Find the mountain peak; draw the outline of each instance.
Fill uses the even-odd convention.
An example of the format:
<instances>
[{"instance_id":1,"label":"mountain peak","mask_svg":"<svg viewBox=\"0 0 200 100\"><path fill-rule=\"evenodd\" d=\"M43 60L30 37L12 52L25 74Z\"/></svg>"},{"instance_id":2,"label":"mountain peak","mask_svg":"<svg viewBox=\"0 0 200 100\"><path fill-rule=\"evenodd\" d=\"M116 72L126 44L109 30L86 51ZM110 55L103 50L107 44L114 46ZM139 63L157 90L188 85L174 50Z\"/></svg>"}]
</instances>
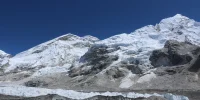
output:
<instances>
[{"instance_id":1,"label":"mountain peak","mask_svg":"<svg viewBox=\"0 0 200 100\"><path fill-rule=\"evenodd\" d=\"M188 17L181 15L183 14L176 14L176 15L172 17L177 18L186 18Z\"/></svg>"},{"instance_id":2,"label":"mountain peak","mask_svg":"<svg viewBox=\"0 0 200 100\"><path fill-rule=\"evenodd\" d=\"M86 35L86 36L81 37L86 40L94 42L98 41L100 40L96 37L90 35Z\"/></svg>"},{"instance_id":3,"label":"mountain peak","mask_svg":"<svg viewBox=\"0 0 200 100\"><path fill-rule=\"evenodd\" d=\"M162 22L159 23L173 23L171 24L176 23L174 24L178 23L190 20L189 18L180 14L176 14L176 15L172 17L166 18L160 21Z\"/></svg>"},{"instance_id":4,"label":"mountain peak","mask_svg":"<svg viewBox=\"0 0 200 100\"><path fill-rule=\"evenodd\" d=\"M11 54L8 54L5 52L1 50L0 51L0 57L3 56L9 56Z\"/></svg>"},{"instance_id":5,"label":"mountain peak","mask_svg":"<svg viewBox=\"0 0 200 100\"><path fill-rule=\"evenodd\" d=\"M58 37L58 38L55 39L58 40L63 40L72 41L82 39L80 40L85 40L93 42L100 40L98 38L90 35L88 35L81 37L71 33L69 33L64 35Z\"/></svg>"},{"instance_id":6,"label":"mountain peak","mask_svg":"<svg viewBox=\"0 0 200 100\"><path fill-rule=\"evenodd\" d=\"M79 36L69 33L58 37L57 39L60 40L72 40L80 38Z\"/></svg>"},{"instance_id":7,"label":"mountain peak","mask_svg":"<svg viewBox=\"0 0 200 100\"><path fill-rule=\"evenodd\" d=\"M5 65L7 62L8 64L9 59L11 56L12 55L8 54L5 52L1 50L0 51L0 66Z\"/></svg>"},{"instance_id":8,"label":"mountain peak","mask_svg":"<svg viewBox=\"0 0 200 100\"><path fill-rule=\"evenodd\" d=\"M170 20L186 20L191 19L181 14L177 14L171 17L163 19L165 20L167 19Z\"/></svg>"}]
</instances>

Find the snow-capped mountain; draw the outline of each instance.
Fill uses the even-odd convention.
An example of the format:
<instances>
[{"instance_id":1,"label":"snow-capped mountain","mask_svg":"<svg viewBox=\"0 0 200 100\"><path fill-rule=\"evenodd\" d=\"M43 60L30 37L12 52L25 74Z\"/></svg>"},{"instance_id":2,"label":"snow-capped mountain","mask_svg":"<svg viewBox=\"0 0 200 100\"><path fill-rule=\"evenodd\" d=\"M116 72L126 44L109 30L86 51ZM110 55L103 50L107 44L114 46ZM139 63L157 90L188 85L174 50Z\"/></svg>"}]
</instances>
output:
<instances>
[{"instance_id":1,"label":"snow-capped mountain","mask_svg":"<svg viewBox=\"0 0 200 100\"><path fill-rule=\"evenodd\" d=\"M175 15L175 16L161 20L161 22L160 23L155 25L156 26L150 25L146 26L139 29L129 34L124 33L122 34L116 35L101 41L96 42L82 58L86 60L83 61L85 64L83 68L77 70L77 74L90 72L96 68L100 70L106 69L107 70L117 66L121 68L124 64L129 65L137 66L137 68L133 68L133 73L141 73L137 71L134 70L140 70L144 72L148 71L150 69L154 67L150 64L149 58L153 50L159 49L162 48L167 40L176 40L182 42L186 41L193 44L200 45L200 27L199 23L193 20L179 14ZM101 55L110 56L106 59L98 60L94 63L98 63L98 64L99 65L90 64L90 61L87 59L92 58L93 53ZM99 64L99 63L103 62L108 62L109 58L110 63L104 64L105 63ZM112 56L116 57L113 61L111 56ZM96 55L94 60L93 58L93 62L97 59ZM102 64L105 68L100 68L101 66ZM102 52L98 52L101 48ZM89 56L89 58L88 57L85 56Z\"/></svg>"},{"instance_id":2,"label":"snow-capped mountain","mask_svg":"<svg viewBox=\"0 0 200 100\"><path fill-rule=\"evenodd\" d=\"M66 66L70 67L72 63L79 61L79 59L88 49L94 42L98 41L98 38L90 36L79 37L79 36L71 34L67 34L65 35L64 35L49 41L41 44L28 50L18 54L10 59L9 61L9 65L5 70L5 72L10 72L8 71L16 70L21 71L31 69L38 69L46 67Z\"/></svg>"},{"instance_id":3,"label":"snow-capped mountain","mask_svg":"<svg viewBox=\"0 0 200 100\"><path fill-rule=\"evenodd\" d=\"M76 35L71 34L67 34L41 44L21 53L18 54L10 59L9 58L9 63L7 58L1 62L8 64L6 68L5 67L5 72L15 71L16 72L21 71L32 70L36 71L39 70L45 73L49 73L45 70L55 70L55 72L62 70L70 71L69 75L72 76L82 75L91 73L96 74L100 72L104 73L107 71L117 67L122 70L122 66L133 66L127 69L134 74L139 74L144 73L153 68L149 60L149 58L153 50L162 48L167 40L176 40L181 42L185 41L193 44L200 45L200 27L199 23L193 20L179 14L175 15L175 16L161 20L162 21L154 26L150 25L141 28L129 34L125 33L113 36L109 38L99 41L96 37L90 36L80 37Z\"/></svg>"},{"instance_id":4,"label":"snow-capped mountain","mask_svg":"<svg viewBox=\"0 0 200 100\"><path fill-rule=\"evenodd\" d=\"M5 68L5 72L15 71L32 70L36 71L40 69L45 72L45 70L52 70L52 67L56 67L61 68L60 70L66 69L67 70L71 67L75 67L70 69L71 73L77 75L81 74L94 72L96 74L102 71L104 72L111 69L116 66L120 67L125 65L136 66L133 68L131 68L132 73L136 74L145 72L149 70L154 67L150 63L149 58L152 51L156 49L161 49L164 45L167 40L176 40L181 42L185 41L193 44L200 45L200 27L199 23L193 20L179 14L175 15L175 16L161 20L161 22L155 25L148 25L137 30L129 34L125 33L113 36L109 38L99 41L96 37L90 36L80 37L76 35L71 34L67 34L41 44L21 53L20 53L8 60L8 58L2 58L2 65L8 64L9 65ZM8 56L3 51L4 56ZM105 57L102 59L103 55Z\"/></svg>"},{"instance_id":5,"label":"snow-capped mountain","mask_svg":"<svg viewBox=\"0 0 200 100\"><path fill-rule=\"evenodd\" d=\"M124 89L127 90L156 89L160 90L173 89L177 90L181 89L194 90L200 90L198 69L199 70L197 59L200 54L200 23L179 14L162 20L161 22L155 25L148 25L136 30L129 34L125 33L113 36L103 40L99 40L98 38L91 36L80 37L72 34L67 34L41 44L23 52L11 58L10 55L0 50L0 67L1 65L4 73L0 78L0 86L6 84L13 85L13 84L37 87L70 89L85 91L109 91L114 90L119 91ZM180 64L174 65L171 63L173 59L178 60L184 60ZM192 71L187 71L190 66Z\"/></svg>"}]
</instances>

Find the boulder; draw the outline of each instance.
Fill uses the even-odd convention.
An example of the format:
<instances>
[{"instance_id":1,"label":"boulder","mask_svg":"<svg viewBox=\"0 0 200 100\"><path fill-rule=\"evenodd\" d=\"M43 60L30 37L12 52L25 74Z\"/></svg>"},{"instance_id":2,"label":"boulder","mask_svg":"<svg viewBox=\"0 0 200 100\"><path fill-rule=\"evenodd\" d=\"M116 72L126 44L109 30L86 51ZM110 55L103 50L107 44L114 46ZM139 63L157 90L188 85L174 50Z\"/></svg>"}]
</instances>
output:
<instances>
[{"instance_id":1,"label":"boulder","mask_svg":"<svg viewBox=\"0 0 200 100\"><path fill-rule=\"evenodd\" d=\"M122 69L121 71L118 67L115 67L111 68L111 69L106 71L106 73L108 76L112 76L114 78L118 78L126 76L125 75L125 73Z\"/></svg>"},{"instance_id":2,"label":"boulder","mask_svg":"<svg viewBox=\"0 0 200 100\"><path fill-rule=\"evenodd\" d=\"M24 83L25 85L25 86L29 87L33 87L46 86L48 85L46 82L38 80L31 80L29 81L28 81Z\"/></svg>"},{"instance_id":3,"label":"boulder","mask_svg":"<svg viewBox=\"0 0 200 100\"><path fill-rule=\"evenodd\" d=\"M124 67L131 71L133 74L142 74L142 72L143 74L142 69L140 69L138 65L132 64L122 64L121 67Z\"/></svg>"}]
</instances>

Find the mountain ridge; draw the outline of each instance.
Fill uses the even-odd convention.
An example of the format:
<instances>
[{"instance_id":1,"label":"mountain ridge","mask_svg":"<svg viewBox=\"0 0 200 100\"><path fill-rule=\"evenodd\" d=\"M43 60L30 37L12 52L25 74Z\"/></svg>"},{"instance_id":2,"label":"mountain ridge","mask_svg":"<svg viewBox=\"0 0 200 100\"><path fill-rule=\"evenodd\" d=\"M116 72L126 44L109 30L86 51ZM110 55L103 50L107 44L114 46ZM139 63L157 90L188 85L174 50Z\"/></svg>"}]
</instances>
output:
<instances>
[{"instance_id":1,"label":"mountain ridge","mask_svg":"<svg viewBox=\"0 0 200 100\"><path fill-rule=\"evenodd\" d=\"M99 45L105 45L107 49L111 49L112 52L109 52L108 55L118 56L118 59L111 64L113 67L116 64L124 63L135 64L139 65L139 70L146 71L152 68L149 59L150 54L153 50L162 48L167 40L177 40L181 42L187 41L193 44L200 45L200 38L199 40L200 35L197 33L200 33L199 27L195 21L184 16L180 14L176 14L175 16L163 19L159 23L154 26L152 25L148 25L138 29L133 32L129 34L124 33L112 36L108 38L103 40L99 40L98 38L92 36L88 36L80 37L71 33L63 35L29 49L18 54L9 59L8 66L4 71L7 72L14 70L18 67L21 71L26 65L25 69L30 67L31 68L39 68L59 66L66 64L67 61L62 62L57 60L63 60L69 58L63 58L64 55L62 53L68 50L73 49L68 53L74 60L70 60L68 63L72 64L74 66L83 66L83 63L78 63L81 61L78 61L85 53L89 52L88 50L90 46ZM48 60L58 64L49 63L48 65ZM79 46L77 49L74 45ZM47 53L42 52L47 50ZM44 56L39 54L44 53ZM57 59L55 60L49 60L51 59ZM35 63L34 60L38 60ZM77 60L75 64L75 59ZM65 43L62 41L66 41ZM73 50L77 52L73 52ZM47 56L45 59L45 55ZM75 57L80 56L77 58ZM26 61L31 60L28 62Z\"/></svg>"}]
</instances>

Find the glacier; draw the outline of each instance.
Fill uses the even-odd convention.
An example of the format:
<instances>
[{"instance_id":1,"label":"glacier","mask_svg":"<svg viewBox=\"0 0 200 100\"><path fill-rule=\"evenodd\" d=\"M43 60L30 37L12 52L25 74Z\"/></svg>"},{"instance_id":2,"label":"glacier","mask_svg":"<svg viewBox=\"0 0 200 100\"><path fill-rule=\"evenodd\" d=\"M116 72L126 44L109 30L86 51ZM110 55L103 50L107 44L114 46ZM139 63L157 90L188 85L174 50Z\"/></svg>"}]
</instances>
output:
<instances>
[{"instance_id":1,"label":"glacier","mask_svg":"<svg viewBox=\"0 0 200 100\"><path fill-rule=\"evenodd\" d=\"M163 97L168 100L190 100L187 97L178 95L175 95L168 93L160 95L162 94L153 93L155 94L143 94L131 92L126 93L114 92L87 92L89 93L83 92L79 92L71 90L55 89L36 88L31 87L17 86L7 85L9 86L0 86L0 94L16 96L27 97L35 97L45 95L52 94L56 94L60 96L67 97L67 98L80 100L81 99L85 99L96 96L121 96L131 98L136 98L143 97L147 98L151 96L158 96Z\"/></svg>"}]
</instances>

